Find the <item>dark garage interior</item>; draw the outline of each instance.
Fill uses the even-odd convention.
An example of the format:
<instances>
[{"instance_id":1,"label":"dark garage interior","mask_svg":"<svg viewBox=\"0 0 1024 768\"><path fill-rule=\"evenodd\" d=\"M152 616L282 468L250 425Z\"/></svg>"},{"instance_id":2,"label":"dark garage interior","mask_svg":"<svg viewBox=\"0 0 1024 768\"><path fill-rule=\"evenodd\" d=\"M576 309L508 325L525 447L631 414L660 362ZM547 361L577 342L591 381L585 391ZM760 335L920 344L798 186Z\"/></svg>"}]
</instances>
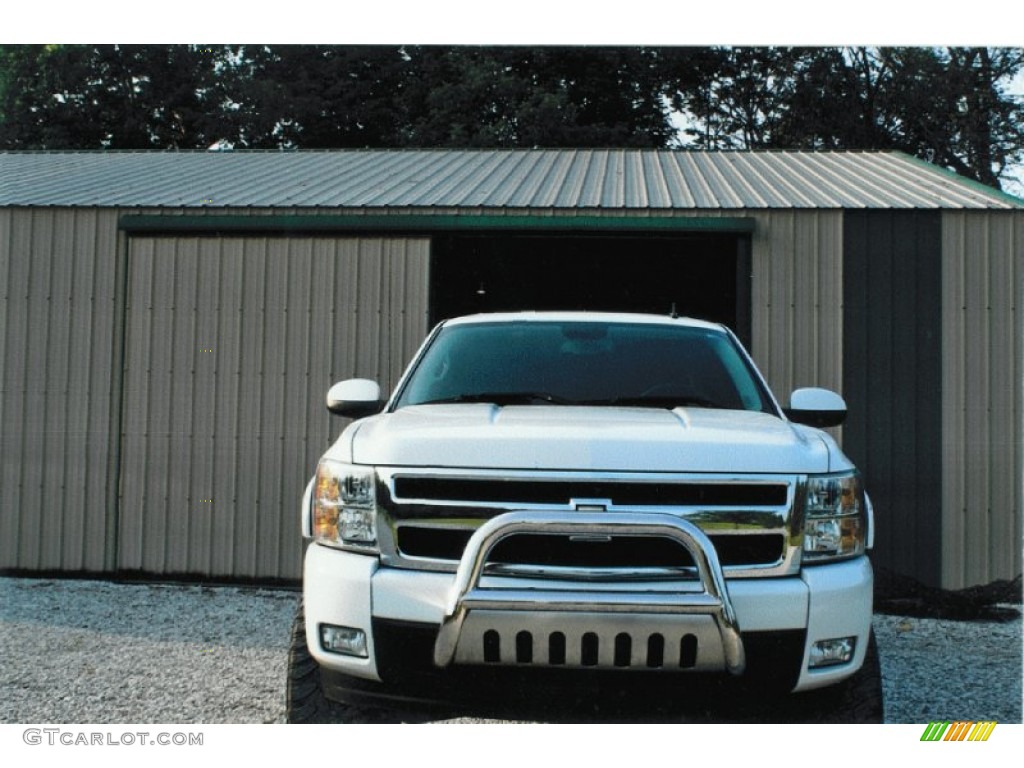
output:
<instances>
[{"instance_id":1,"label":"dark garage interior","mask_svg":"<svg viewBox=\"0 0 1024 768\"><path fill-rule=\"evenodd\" d=\"M579 310L640 312L667 314L674 308L679 314L723 323L734 329L745 343L750 341L750 236L734 234L692 234L667 236L587 235L436 235L432 244L430 313L432 322L459 315L480 312L527 310Z\"/></svg>"}]
</instances>

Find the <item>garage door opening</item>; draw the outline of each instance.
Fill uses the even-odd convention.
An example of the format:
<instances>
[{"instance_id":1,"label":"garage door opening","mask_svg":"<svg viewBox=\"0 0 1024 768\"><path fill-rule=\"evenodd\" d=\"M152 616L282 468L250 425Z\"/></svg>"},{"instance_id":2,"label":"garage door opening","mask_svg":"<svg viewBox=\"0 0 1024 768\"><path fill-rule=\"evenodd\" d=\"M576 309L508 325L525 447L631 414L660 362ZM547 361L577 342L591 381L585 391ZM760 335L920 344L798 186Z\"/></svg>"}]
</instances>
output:
<instances>
[{"instance_id":1,"label":"garage door opening","mask_svg":"<svg viewBox=\"0 0 1024 768\"><path fill-rule=\"evenodd\" d=\"M667 315L674 309L680 315L721 322L734 329L745 344L750 342L750 236L714 233L664 236L592 236L454 235L435 237L432 245L430 317L434 323L448 317L479 312L527 310L579 310L642 312Z\"/></svg>"}]
</instances>

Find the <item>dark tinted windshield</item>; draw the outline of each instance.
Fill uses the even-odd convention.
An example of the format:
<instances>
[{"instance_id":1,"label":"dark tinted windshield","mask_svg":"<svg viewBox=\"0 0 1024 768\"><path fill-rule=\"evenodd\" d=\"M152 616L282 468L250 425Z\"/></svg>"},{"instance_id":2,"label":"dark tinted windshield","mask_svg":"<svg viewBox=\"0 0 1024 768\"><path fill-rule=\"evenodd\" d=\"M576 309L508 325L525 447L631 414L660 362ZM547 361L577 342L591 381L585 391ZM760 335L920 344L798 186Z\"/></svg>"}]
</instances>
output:
<instances>
[{"instance_id":1,"label":"dark tinted windshield","mask_svg":"<svg viewBox=\"0 0 1024 768\"><path fill-rule=\"evenodd\" d=\"M401 393L397 406L447 402L492 402L499 405L520 404L611 405L662 407L690 406L773 412L744 358L726 333L713 329L619 322L546 322L530 321L454 325L442 329L425 353Z\"/></svg>"}]
</instances>

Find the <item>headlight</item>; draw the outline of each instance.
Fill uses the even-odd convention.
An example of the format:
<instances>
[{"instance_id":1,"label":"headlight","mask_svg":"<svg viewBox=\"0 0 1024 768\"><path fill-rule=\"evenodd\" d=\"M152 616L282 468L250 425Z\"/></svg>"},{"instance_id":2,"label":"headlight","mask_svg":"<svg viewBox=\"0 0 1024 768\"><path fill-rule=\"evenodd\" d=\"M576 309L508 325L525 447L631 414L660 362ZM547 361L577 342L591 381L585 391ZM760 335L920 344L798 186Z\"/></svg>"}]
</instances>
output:
<instances>
[{"instance_id":1,"label":"headlight","mask_svg":"<svg viewBox=\"0 0 1024 768\"><path fill-rule=\"evenodd\" d=\"M315 541L331 546L354 546L365 549L376 544L376 479L374 470L325 459L318 466L312 502L312 530Z\"/></svg>"},{"instance_id":2,"label":"headlight","mask_svg":"<svg viewBox=\"0 0 1024 768\"><path fill-rule=\"evenodd\" d=\"M838 475L809 477L807 483L803 555L804 562L811 563L863 554L866 550L867 532L867 516L865 498L859 474L850 473Z\"/></svg>"}]
</instances>

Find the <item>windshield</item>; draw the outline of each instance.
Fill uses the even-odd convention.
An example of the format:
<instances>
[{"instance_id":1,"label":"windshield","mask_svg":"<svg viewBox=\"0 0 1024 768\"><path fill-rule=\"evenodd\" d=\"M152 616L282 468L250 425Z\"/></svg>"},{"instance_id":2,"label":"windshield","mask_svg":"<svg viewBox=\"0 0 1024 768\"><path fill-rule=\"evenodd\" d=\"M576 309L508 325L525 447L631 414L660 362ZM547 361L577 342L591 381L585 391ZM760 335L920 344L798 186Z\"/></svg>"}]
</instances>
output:
<instances>
[{"instance_id":1,"label":"windshield","mask_svg":"<svg viewBox=\"0 0 1024 768\"><path fill-rule=\"evenodd\" d=\"M454 325L443 328L431 343L403 388L395 407L432 403L486 402L498 405L541 404L578 405L614 405L671 408L683 406L774 412L760 384L731 338L722 330L642 323L579 321L526 321Z\"/></svg>"}]
</instances>

